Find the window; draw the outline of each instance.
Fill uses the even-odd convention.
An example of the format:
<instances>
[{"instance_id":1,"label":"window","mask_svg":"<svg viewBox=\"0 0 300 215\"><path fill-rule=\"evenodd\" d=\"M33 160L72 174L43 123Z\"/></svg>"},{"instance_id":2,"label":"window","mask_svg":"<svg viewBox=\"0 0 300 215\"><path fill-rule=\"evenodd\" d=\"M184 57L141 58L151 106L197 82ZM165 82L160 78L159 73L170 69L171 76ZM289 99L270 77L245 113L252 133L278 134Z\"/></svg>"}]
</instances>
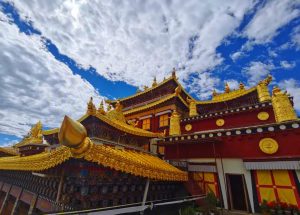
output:
<instances>
[{"instance_id":1,"label":"window","mask_svg":"<svg viewBox=\"0 0 300 215\"><path fill-rule=\"evenodd\" d=\"M169 124L169 118L168 114L163 114L165 115L161 115L159 118L159 127L162 127L170 125Z\"/></svg>"},{"instance_id":2,"label":"window","mask_svg":"<svg viewBox=\"0 0 300 215\"><path fill-rule=\"evenodd\" d=\"M142 122L142 129L149 130L150 128L150 118L146 118L148 119L144 119Z\"/></svg>"}]
</instances>

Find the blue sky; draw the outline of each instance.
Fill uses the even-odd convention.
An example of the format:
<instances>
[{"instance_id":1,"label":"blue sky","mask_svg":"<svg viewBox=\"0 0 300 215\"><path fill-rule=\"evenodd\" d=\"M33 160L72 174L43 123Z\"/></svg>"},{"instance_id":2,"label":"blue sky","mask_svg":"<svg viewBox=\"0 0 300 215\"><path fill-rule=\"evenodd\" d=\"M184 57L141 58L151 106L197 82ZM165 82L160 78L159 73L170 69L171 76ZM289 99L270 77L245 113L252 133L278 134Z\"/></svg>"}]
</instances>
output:
<instances>
[{"instance_id":1,"label":"blue sky","mask_svg":"<svg viewBox=\"0 0 300 215\"><path fill-rule=\"evenodd\" d=\"M191 0L184 3L180 1L137 1L133 3L129 1L65 1L15 1L0 1L0 46L3 51L0 55L0 98L3 102L0 106L0 145L7 145L15 142L28 132L30 126L41 120L45 129L58 126L65 114L78 118L85 112L86 103L91 95L97 103L106 98L112 99L120 98L134 94L138 88L142 89L144 85L150 85L154 76L160 81L169 75L174 66L180 80L189 92L196 98L201 100L210 99L212 90L223 91L224 83L228 82L231 88L237 88L240 81L251 87L270 73L274 78L272 85L277 85L289 91L295 98L295 108L300 112L300 73L300 1L279 0L271 1L203 1Z\"/></svg>"}]
</instances>

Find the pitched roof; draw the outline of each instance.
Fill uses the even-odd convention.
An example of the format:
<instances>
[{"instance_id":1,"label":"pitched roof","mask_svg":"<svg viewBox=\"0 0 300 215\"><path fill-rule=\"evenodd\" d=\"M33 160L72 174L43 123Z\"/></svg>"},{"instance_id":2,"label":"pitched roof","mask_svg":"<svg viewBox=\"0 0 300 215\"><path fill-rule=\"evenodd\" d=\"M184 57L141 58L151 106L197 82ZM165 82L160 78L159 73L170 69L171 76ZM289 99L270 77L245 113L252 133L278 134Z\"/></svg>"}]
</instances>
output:
<instances>
[{"instance_id":1,"label":"pitched roof","mask_svg":"<svg viewBox=\"0 0 300 215\"><path fill-rule=\"evenodd\" d=\"M88 161L97 163L101 165L107 166L117 171L121 171L142 177L146 177L152 179L159 180L182 181L187 181L187 173L178 169L157 157L149 154L131 150L119 149L109 146L93 144L89 152L84 155L83 159ZM6 157L0 158L0 169L5 170L37 171L45 170L56 166L66 161L71 158L74 158L69 147L61 146L52 151L23 157L19 156Z\"/></svg>"}]
</instances>

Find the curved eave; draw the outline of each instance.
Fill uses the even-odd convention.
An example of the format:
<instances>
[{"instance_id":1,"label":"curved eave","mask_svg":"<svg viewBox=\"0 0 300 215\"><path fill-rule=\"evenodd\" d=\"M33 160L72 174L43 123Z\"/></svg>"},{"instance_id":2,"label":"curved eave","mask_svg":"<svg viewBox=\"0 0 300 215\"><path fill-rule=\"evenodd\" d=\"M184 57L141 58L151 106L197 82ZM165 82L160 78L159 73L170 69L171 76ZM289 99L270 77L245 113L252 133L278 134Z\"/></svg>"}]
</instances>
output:
<instances>
[{"instance_id":1,"label":"curved eave","mask_svg":"<svg viewBox=\"0 0 300 215\"><path fill-rule=\"evenodd\" d=\"M17 151L13 149L9 149L1 147L0 148L0 152L13 156L14 156L18 155Z\"/></svg>"},{"instance_id":2,"label":"curved eave","mask_svg":"<svg viewBox=\"0 0 300 215\"><path fill-rule=\"evenodd\" d=\"M171 94L167 96L166 97L159 100L140 107L134 108L123 112L124 115L128 115L134 113L146 110L156 106L165 102L177 96L175 94L174 92L173 94ZM186 101L179 95L178 96L178 97L183 104L187 107L188 107L188 105Z\"/></svg>"},{"instance_id":3,"label":"curved eave","mask_svg":"<svg viewBox=\"0 0 300 215\"><path fill-rule=\"evenodd\" d=\"M229 95L224 94L219 95L220 98L212 99L213 100L201 101L196 101L196 104L213 104L228 101L236 99L244 96L255 91L257 89L256 87L252 87L252 88L246 90L240 91L233 91L229 93L227 94ZM222 96L223 95L223 98Z\"/></svg>"},{"instance_id":4,"label":"curved eave","mask_svg":"<svg viewBox=\"0 0 300 215\"><path fill-rule=\"evenodd\" d=\"M134 127L131 125L126 124L122 122L120 122L116 120L112 120L107 117L104 115L96 115L95 117L104 122L114 127L115 128L124 132L127 133L137 136L148 137L152 138L156 137L160 137L164 136L162 134L150 132L139 128Z\"/></svg>"},{"instance_id":5,"label":"curved eave","mask_svg":"<svg viewBox=\"0 0 300 215\"><path fill-rule=\"evenodd\" d=\"M132 126L116 120L113 120L109 118L104 115L97 115L93 116L104 122L108 124L117 129L130 134L137 136L148 137L153 138L158 137L162 137L162 134L150 132L139 128L136 128ZM47 131L43 131L42 133L43 135L47 135L54 134L59 132L59 128L55 128ZM90 115L86 114L76 121L80 122L84 121Z\"/></svg>"},{"instance_id":6,"label":"curved eave","mask_svg":"<svg viewBox=\"0 0 300 215\"><path fill-rule=\"evenodd\" d=\"M157 157L145 153L127 150L122 150L103 145L96 145L94 144L90 150L83 157L85 160L109 167L115 170L125 172L136 176L145 177L156 180L175 181L187 181L187 173L180 170ZM50 152L45 152L38 154L24 157L18 156L6 157L0 158L0 169L4 170L29 171L42 171L56 166L64 162L73 157L70 148L63 146L61 146Z\"/></svg>"}]
</instances>

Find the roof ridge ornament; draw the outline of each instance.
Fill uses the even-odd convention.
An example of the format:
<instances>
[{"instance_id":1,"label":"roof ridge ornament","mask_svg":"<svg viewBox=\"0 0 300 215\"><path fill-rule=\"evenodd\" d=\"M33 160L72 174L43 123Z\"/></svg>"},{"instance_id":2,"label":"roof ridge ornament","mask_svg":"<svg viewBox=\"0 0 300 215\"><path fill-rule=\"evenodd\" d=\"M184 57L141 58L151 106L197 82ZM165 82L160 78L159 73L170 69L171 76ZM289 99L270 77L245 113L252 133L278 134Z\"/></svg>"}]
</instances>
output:
<instances>
[{"instance_id":1,"label":"roof ridge ornament","mask_svg":"<svg viewBox=\"0 0 300 215\"><path fill-rule=\"evenodd\" d=\"M103 100L102 100L97 111L97 115L101 114L99 115L105 115L106 113L104 109L104 104Z\"/></svg>"},{"instance_id":2,"label":"roof ridge ornament","mask_svg":"<svg viewBox=\"0 0 300 215\"><path fill-rule=\"evenodd\" d=\"M152 87L158 86L157 85L157 81L155 76L153 80Z\"/></svg>"},{"instance_id":3,"label":"roof ridge ornament","mask_svg":"<svg viewBox=\"0 0 300 215\"><path fill-rule=\"evenodd\" d=\"M282 122L286 121L295 120L297 119L297 116L292 104L286 91L284 92L282 92L280 88L276 86L275 85L272 91L272 104L276 121L277 122Z\"/></svg>"},{"instance_id":4,"label":"roof ridge ornament","mask_svg":"<svg viewBox=\"0 0 300 215\"><path fill-rule=\"evenodd\" d=\"M227 93L231 92L230 91L230 88L228 83L226 81L225 85L225 89L224 92Z\"/></svg>"},{"instance_id":5,"label":"roof ridge ornament","mask_svg":"<svg viewBox=\"0 0 300 215\"><path fill-rule=\"evenodd\" d=\"M92 147L93 146L93 142L87 137L87 133L86 129L82 124L77 121L74 120L67 116L65 116L60 128L58 135L59 143L69 148L71 152L74 157L79 158L83 157Z\"/></svg>"},{"instance_id":6,"label":"roof ridge ornament","mask_svg":"<svg viewBox=\"0 0 300 215\"><path fill-rule=\"evenodd\" d=\"M175 66L172 71L172 78L175 78L176 80L176 71Z\"/></svg>"},{"instance_id":7,"label":"roof ridge ornament","mask_svg":"<svg viewBox=\"0 0 300 215\"><path fill-rule=\"evenodd\" d=\"M269 91L268 86L272 80L272 76L270 75L268 75L267 78L266 78L258 83L257 87L256 85L259 101L262 102L271 101L271 97Z\"/></svg>"},{"instance_id":8,"label":"roof ridge ornament","mask_svg":"<svg viewBox=\"0 0 300 215\"><path fill-rule=\"evenodd\" d=\"M86 113L89 115L96 115L97 111L95 106L93 102L93 97L90 97L90 99L88 103L87 104L87 109Z\"/></svg>"},{"instance_id":9,"label":"roof ridge ornament","mask_svg":"<svg viewBox=\"0 0 300 215\"><path fill-rule=\"evenodd\" d=\"M33 125L27 135L18 143L13 146L17 147L22 146L28 144L42 144L43 142L42 128L42 124L41 121L39 121L34 125Z\"/></svg>"}]
</instances>

